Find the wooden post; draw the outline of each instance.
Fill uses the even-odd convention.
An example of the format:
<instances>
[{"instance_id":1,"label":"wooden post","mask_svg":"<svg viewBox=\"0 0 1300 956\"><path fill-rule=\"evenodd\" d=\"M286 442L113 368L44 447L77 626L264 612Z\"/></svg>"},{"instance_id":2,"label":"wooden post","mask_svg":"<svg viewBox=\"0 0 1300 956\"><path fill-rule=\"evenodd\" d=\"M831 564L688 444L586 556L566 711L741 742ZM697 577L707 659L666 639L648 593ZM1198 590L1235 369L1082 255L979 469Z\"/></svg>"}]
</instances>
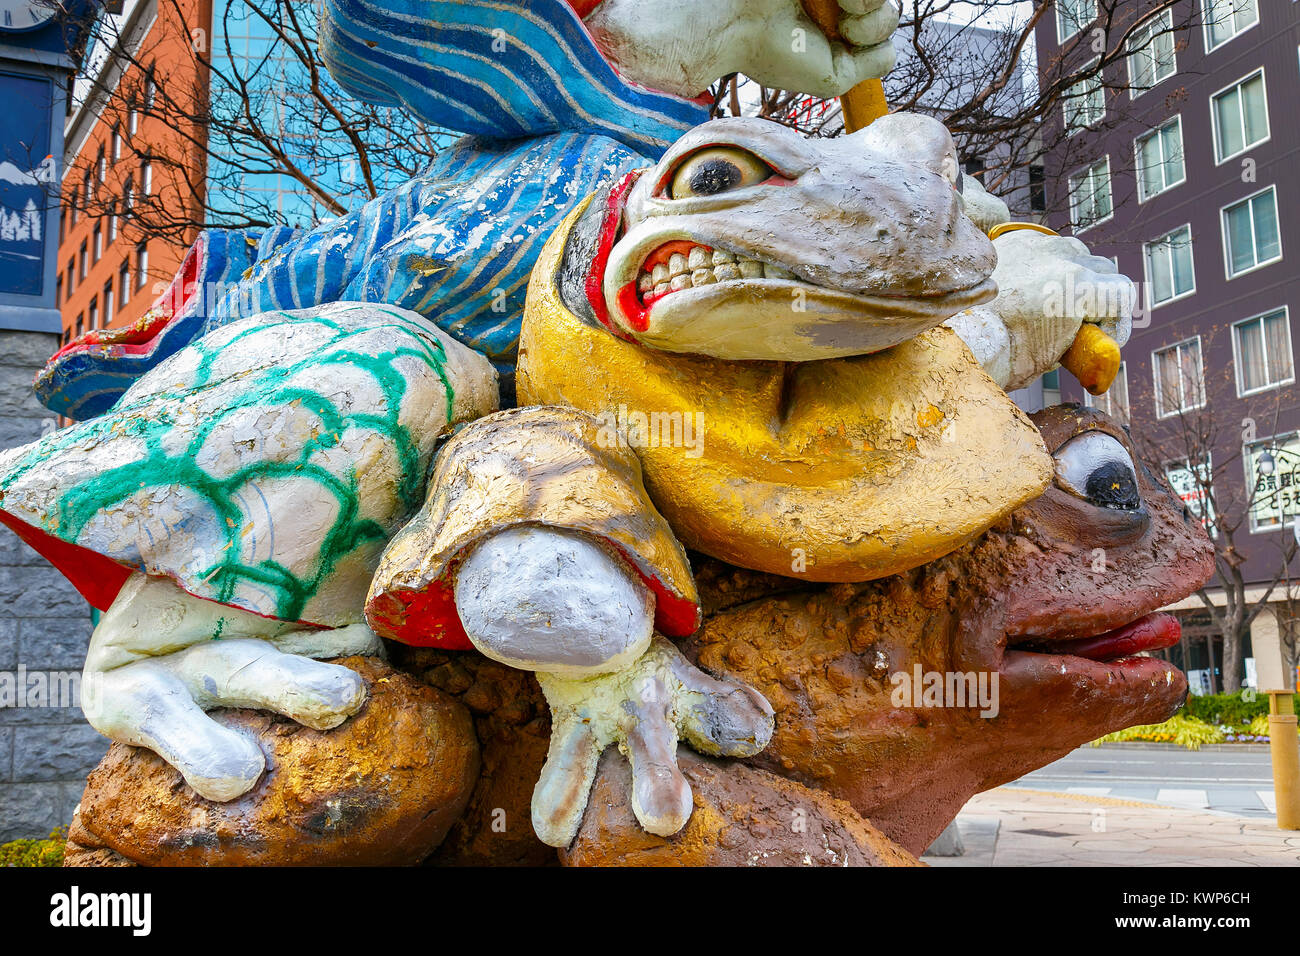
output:
<instances>
[{"instance_id":1,"label":"wooden post","mask_svg":"<svg viewBox=\"0 0 1300 956\"><path fill-rule=\"evenodd\" d=\"M1267 690L1270 700L1269 727L1277 825L1281 829L1300 830L1300 738L1297 734L1297 717L1294 711L1294 700L1291 690Z\"/></svg>"}]
</instances>

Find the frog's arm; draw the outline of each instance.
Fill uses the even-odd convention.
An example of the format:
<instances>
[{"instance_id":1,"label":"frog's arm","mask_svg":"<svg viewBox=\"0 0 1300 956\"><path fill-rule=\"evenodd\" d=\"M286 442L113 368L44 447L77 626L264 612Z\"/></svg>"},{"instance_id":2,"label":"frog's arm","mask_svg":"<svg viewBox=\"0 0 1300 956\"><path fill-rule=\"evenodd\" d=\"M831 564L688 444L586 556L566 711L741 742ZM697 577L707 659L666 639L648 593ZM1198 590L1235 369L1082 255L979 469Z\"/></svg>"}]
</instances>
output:
<instances>
[{"instance_id":1,"label":"frog's arm","mask_svg":"<svg viewBox=\"0 0 1300 956\"><path fill-rule=\"evenodd\" d=\"M1136 294L1133 284L1110 259L1094 255L1078 238L1060 236L1035 224L1013 223L1005 203L985 191L977 179L963 175L963 205L966 213L979 227L992 235L999 260L992 276L999 289L993 302L962 312L946 322L965 341L990 376L1008 391L1025 387L1061 362L1084 324L1096 325L1121 347L1130 337Z\"/></svg>"},{"instance_id":2,"label":"frog's arm","mask_svg":"<svg viewBox=\"0 0 1300 956\"><path fill-rule=\"evenodd\" d=\"M689 635L699 623L698 601L685 553L643 489L638 460L611 425L569 408L533 407L498 413L465 426L438 455L425 508L392 540L379 565L367 604L367 618L378 634L412 643L475 648L498 661L535 672L552 708L551 750L533 797L533 821L540 838L554 846L568 845L579 827L602 750L616 743L633 767L633 807L646 830L665 835L678 831L690 815L690 788L676 766L676 745L680 738L711 755L748 755L763 749L772 732L772 712L766 701L749 687L709 677L687 662L666 637Z\"/></svg>"}]
</instances>

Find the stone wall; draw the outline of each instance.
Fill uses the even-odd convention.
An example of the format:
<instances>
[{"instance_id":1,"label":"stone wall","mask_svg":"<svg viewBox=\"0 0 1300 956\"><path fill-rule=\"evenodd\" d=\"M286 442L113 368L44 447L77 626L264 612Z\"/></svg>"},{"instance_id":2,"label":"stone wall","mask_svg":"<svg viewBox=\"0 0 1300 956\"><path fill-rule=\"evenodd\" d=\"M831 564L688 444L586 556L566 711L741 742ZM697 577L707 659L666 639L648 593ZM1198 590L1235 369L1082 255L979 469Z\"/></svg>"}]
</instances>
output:
<instances>
[{"instance_id":1,"label":"stone wall","mask_svg":"<svg viewBox=\"0 0 1300 956\"><path fill-rule=\"evenodd\" d=\"M0 842L17 838L46 836L54 827L68 823L84 786L84 779L106 750L107 742L88 725L74 699L68 707L66 689L77 686L91 628L88 605L64 578L7 529L0 528ZM33 377L57 346L57 335L43 333L0 331L0 449L28 443L56 425L53 416L36 401L31 388ZM13 701L2 699L7 675L19 689ZM62 680L63 693L32 694L44 681L57 688Z\"/></svg>"}]
</instances>

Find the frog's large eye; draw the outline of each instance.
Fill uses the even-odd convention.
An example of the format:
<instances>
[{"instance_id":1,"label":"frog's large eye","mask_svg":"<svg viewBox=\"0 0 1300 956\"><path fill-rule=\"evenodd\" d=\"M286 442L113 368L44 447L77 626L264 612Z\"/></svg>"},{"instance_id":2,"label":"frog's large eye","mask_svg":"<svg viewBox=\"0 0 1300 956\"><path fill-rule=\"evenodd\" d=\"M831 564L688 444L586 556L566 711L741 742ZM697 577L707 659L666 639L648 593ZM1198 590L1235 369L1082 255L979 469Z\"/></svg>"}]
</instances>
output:
<instances>
[{"instance_id":1,"label":"frog's large eye","mask_svg":"<svg viewBox=\"0 0 1300 956\"><path fill-rule=\"evenodd\" d=\"M1099 507L1121 510L1135 510L1142 507L1134 465L1126 448L1114 436L1096 430L1086 432L1069 440L1055 454L1057 483L1067 491Z\"/></svg>"},{"instance_id":2,"label":"frog's large eye","mask_svg":"<svg viewBox=\"0 0 1300 956\"><path fill-rule=\"evenodd\" d=\"M774 174L772 168L753 154L741 149L730 147L711 147L691 155L674 173L669 190L670 199L680 199L713 195L763 182Z\"/></svg>"}]
</instances>

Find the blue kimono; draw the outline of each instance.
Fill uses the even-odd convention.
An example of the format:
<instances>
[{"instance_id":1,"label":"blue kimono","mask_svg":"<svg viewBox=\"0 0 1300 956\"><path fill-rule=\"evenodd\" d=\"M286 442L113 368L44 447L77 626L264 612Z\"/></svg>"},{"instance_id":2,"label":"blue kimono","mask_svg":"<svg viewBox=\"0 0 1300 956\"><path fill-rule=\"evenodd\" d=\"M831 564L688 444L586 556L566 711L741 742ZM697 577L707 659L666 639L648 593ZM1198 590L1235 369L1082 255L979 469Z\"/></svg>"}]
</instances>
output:
<instances>
[{"instance_id":1,"label":"blue kimono","mask_svg":"<svg viewBox=\"0 0 1300 956\"><path fill-rule=\"evenodd\" d=\"M700 104L634 86L617 74L593 43L580 19L565 0L325 0L320 45L331 74L345 90L371 103L408 108L429 123L471 134L437 157L425 173L344 217L299 234L280 228L257 234L209 231L200 237L173 290L160 299L161 316L143 341L124 342L93 334L59 352L37 380L37 393L47 408L81 420L105 412L140 375L206 332L258 312L344 301L388 303L421 313L454 337L488 356L501 374L504 401L512 402L515 354L529 273L546 238L579 201L603 185L654 161L685 131L709 117Z\"/></svg>"}]
</instances>

